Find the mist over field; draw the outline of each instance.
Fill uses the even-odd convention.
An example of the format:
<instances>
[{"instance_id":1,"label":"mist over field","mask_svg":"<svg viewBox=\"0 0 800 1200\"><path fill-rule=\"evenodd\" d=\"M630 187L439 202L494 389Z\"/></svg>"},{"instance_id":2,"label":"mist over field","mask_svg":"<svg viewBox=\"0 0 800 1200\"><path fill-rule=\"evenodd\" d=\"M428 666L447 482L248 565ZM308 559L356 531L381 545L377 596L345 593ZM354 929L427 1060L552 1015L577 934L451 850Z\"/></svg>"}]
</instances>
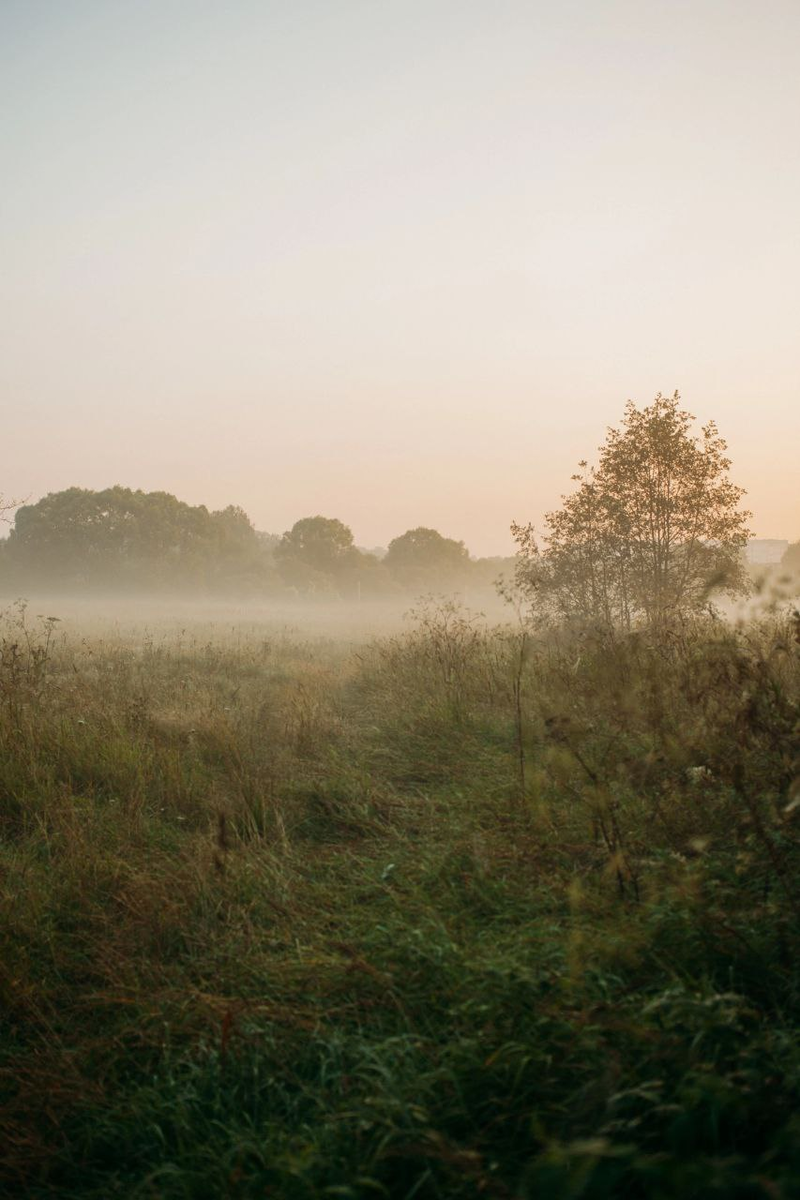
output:
<instances>
[{"instance_id":1,"label":"mist over field","mask_svg":"<svg viewBox=\"0 0 800 1200\"><path fill-rule=\"evenodd\" d=\"M800 6L787 0L434 3L208 0L8 0L0 5L0 337L0 1195L38 1200L794 1200L800 1193L800 401L798 393Z\"/></svg>"}]
</instances>

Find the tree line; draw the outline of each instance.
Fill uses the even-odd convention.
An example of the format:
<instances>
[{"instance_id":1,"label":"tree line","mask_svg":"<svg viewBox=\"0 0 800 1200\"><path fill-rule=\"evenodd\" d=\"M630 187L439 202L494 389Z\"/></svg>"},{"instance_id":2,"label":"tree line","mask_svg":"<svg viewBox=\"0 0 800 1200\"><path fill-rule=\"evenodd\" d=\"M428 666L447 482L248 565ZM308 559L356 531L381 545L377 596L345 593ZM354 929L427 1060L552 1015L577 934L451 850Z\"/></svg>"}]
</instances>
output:
<instances>
[{"instance_id":1,"label":"tree line","mask_svg":"<svg viewBox=\"0 0 800 1200\"><path fill-rule=\"evenodd\" d=\"M231 505L219 511L186 504L170 494L115 487L101 491L71 488L18 508L11 533L0 546L0 587L171 587L267 594L363 597L492 586L505 573L505 592L543 618L585 620L611 627L653 626L706 609L715 597L745 595L751 583L745 561L750 513L740 507L745 491L731 480L726 444L712 420L695 433L693 415L681 408L678 392L640 408L629 401L619 428L610 428L595 465L582 461L560 508L546 515L542 530L514 522L510 528L517 544L516 559L473 559L463 543L421 526L392 539L385 553L358 549L351 529L339 519L319 515L302 518L282 536L260 533L242 509ZM794 543L783 560L787 570L800 573L800 543Z\"/></svg>"},{"instance_id":2,"label":"tree line","mask_svg":"<svg viewBox=\"0 0 800 1200\"><path fill-rule=\"evenodd\" d=\"M472 558L464 544L429 528L414 528L393 539L384 553L358 549L351 529L339 519L316 515L300 519L282 536L257 531L244 509L232 505L218 511L188 504L165 492L147 492L117 486L100 491L72 487L18 508L8 537L0 545L0 586L5 592L14 587L55 587L65 589L187 589L255 595L378 596L491 583L502 564L501 560Z\"/></svg>"}]
</instances>

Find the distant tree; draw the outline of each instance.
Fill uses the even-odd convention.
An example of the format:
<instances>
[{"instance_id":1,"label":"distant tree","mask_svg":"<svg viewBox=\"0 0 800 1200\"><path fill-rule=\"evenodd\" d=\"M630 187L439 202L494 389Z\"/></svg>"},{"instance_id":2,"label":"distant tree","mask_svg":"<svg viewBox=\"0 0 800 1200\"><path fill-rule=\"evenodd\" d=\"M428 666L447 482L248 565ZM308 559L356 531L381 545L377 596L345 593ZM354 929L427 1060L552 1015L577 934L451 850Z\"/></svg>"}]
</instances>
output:
<instances>
[{"instance_id":1,"label":"distant tree","mask_svg":"<svg viewBox=\"0 0 800 1200\"><path fill-rule=\"evenodd\" d=\"M317 516L300 519L281 539L274 552L282 577L288 585L303 592L353 598L382 595L393 592L394 585L382 562L375 555L360 550L355 546L352 531L338 519Z\"/></svg>"},{"instance_id":2,"label":"distant tree","mask_svg":"<svg viewBox=\"0 0 800 1200\"><path fill-rule=\"evenodd\" d=\"M726 446L712 421L696 436L691 433L693 416L680 408L678 392L671 397L657 396L651 405L640 410L629 401L620 429L610 429L595 469L583 461L573 479L578 486L559 510L547 515L548 531L540 551L532 526L511 525L520 552L516 578L522 589L553 605L559 613L626 625L640 619L650 624L662 623L673 616L700 610L713 593L740 594L748 589L743 553L749 534L746 523L750 514L738 509L744 491L729 480Z\"/></svg>"},{"instance_id":3,"label":"distant tree","mask_svg":"<svg viewBox=\"0 0 800 1200\"><path fill-rule=\"evenodd\" d=\"M272 556L281 541L281 535L262 531L256 531L256 537L260 545L265 552Z\"/></svg>"},{"instance_id":4,"label":"distant tree","mask_svg":"<svg viewBox=\"0 0 800 1200\"><path fill-rule=\"evenodd\" d=\"M800 540L791 544L784 553L781 560L781 567L785 570L794 574L800 575Z\"/></svg>"},{"instance_id":5,"label":"distant tree","mask_svg":"<svg viewBox=\"0 0 800 1200\"><path fill-rule=\"evenodd\" d=\"M471 561L470 574L470 582L473 587L496 590L499 583L513 578L518 560L510 556L489 556L475 559Z\"/></svg>"},{"instance_id":6,"label":"distant tree","mask_svg":"<svg viewBox=\"0 0 800 1200\"><path fill-rule=\"evenodd\" d=\"M438 583L447 584L464 579L470 567L469 552L463 542L448 538L431 528L419 527L407 531L391 541L383 562L389 572L400 582L412 586L434 586Z\"/></svg>"},{"instance_id":7,"label":"distant tree","mask_svg":"<svg viewBox=\"0 0 800 1200\"><path fill-rule=\"evenodd\" d=\"M249 552L259 545L258 537L249 516L240 506L230 505L223 510L215 511L210 514L211 523L217 538L220 552L228 556L239 554L243 551Z\"/></svg>"},{"instance_id":8,"label":"distant tree","mask_svg":"<svg viewBox=\"0 0 800 1200\"><path fill-rule=\"evenodd\" d=\"M369 551L358 550L346 569L339 574L339 593L352 598L384 597L398 592L398 585L386 568L381 558Z\"/></svg>"},{"instance_id":9,"label":"distant tree","mask_svg":"<svg viewBox=\"0 0 800 1200\"><path fill-rule=\"evenodd\" d=\"M355 549L352 531L341 520L319 516L300 519L282 538L275 551L276 558L283 564L299 563L315 571L334 574L354 558L359 553Z\"/></svg>"}]
</instances>

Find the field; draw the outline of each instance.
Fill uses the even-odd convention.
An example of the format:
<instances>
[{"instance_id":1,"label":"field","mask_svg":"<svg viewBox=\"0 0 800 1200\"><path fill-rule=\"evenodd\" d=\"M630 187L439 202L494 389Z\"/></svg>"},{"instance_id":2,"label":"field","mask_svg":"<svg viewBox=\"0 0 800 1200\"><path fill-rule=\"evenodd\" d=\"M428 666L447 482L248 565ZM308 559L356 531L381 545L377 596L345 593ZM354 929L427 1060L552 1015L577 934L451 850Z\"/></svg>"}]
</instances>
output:
<instances>
[{"instance_id":1,"label":"field","mask_svg":"<svg viewBox=\"0 0 800 1200\"><path fill-rule=\"evenodd\" d=\"M64 605L59 622L9 607L0 628L0 1004L0 1193L19 1197L124 1198L534 1198L678 1197L786 1200L800 1194L800 758L800 618L773 614L739 626L705 618L662 633L620 636L582 628L559 632L483 620L451 602L427 602L404 624L393 614L287 619L226 613L159 620L156 611L92 619Z\"/></svg>"}]
</instances>

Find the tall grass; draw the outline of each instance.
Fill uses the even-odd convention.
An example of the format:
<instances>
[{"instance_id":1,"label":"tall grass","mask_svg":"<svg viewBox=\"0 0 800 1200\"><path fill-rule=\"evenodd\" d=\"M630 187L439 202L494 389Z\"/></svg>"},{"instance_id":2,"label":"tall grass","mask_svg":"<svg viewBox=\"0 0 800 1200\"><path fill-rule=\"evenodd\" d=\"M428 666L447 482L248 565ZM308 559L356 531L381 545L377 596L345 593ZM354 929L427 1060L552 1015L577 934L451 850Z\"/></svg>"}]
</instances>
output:
<instances>
[{"instance_id":1,"label":"tall grass","mask_svg":"<svg viewBox=\"0 0 800 1200\"><path fill-rule=\"evenodd\" d=\"M708 619L660 635L491 627L455 605L425 603L408 633L360 647L268 636L80 637L53 621L9 611L0 634L0 1004L0 1180L8 1194L35 1197L554 1197L792 1197L800 1190L798 896L800 620L774 617L737 628Z\"/></svg>"}]
</instances>

